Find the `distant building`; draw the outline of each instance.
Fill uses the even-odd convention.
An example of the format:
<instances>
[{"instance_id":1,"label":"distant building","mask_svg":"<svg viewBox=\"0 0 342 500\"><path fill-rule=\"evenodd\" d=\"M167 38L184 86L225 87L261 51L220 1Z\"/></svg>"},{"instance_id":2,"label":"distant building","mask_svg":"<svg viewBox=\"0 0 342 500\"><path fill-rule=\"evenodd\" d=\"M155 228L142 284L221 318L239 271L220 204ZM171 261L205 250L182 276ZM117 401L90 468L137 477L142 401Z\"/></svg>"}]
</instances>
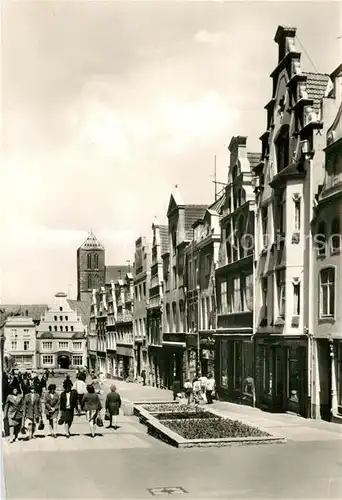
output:
<instances>
[{"instance_id":1,"label":"distant building","mask_svg":"<svg viewBox=\"0 0 342 500\"><path fill-rule=\"evenodd\" d=\"M70 305L66 293L57 293L51 306L49 306L37 327L37 349L39 353L37 361L37 367L53 369L59 368L64 369L78 368L87 364L87 348L86 344L87 328L87 324L83 323L81 315L76 312Z\"/></svg>"},{"instance_id":2,"label":"distant building","mask_svg":"<svg viewBox=\"0 0 342 500\"><path fill-rule=\"evenodd\" d=\"M134 367L134 350L133 327L133 314L134 292L133 276L131 273L127 273L124 279L119 279L115 284L116 318L116 343L117 365L117 371L115 375L123 379L130 377L134 378L136 374Z\"/></svg>"},{"instance_id":3,"label":"distant building","mask_svg":"<svg viewBox=\"0 0 342 500\"><path fill-rule=\"evenodd\" d=\"M7 318L4 328L4 334L5 338L4 347L5 352L12 357L13 364L12 366L22 371L35 369L37 365L36 350L36 326L33 320L30 317L15 316Z\"/></svg>"},{"instance_id":4,"label":"distant building","mask_svg":"<svg viewBox=\"0 0 342 500\"><path fill-rule=\"evenodd\" d=\"M133 315L134 327L135 371L137 376L140 376L145 369L146 378L148 365L146 336L147 324L147 307L149 299L150 269L150 260L151 260L149 244L145 237L139 237L135 243L135 251L133 276L134 278L134 311Z\"/></svg>"},{"instance_id":5,"label":"distant building","mask_svg":"<svg viewBox=\"0 0 342 500\"><path fill-rule=\"evenodd\" d=\"M77 300L91 302L91 294L93 289L97 289L105 285L105 250L103 246L91 231L83 244L77 249Z\"/></svg>"}]
</instances>

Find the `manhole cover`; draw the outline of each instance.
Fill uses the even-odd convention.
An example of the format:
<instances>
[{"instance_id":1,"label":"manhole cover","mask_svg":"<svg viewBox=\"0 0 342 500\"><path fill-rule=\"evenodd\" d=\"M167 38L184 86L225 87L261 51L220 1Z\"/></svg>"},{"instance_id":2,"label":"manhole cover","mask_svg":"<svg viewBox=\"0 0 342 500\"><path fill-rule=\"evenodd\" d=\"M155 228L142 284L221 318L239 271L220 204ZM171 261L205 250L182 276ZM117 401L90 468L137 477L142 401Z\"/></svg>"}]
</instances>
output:
<instances>
[{"instance_id":1,"label":"manhole cover","mask_svg":"<svg viewBox=\"0 0 342 500\"><path fill-rule=\"evenodd\" d=\"M172 487L167 487L148 488L148 490L152 496L158 496L171 495L184 494L189 493L183 488L178 486L176 487Z\"/></svg>"}]
</instances>

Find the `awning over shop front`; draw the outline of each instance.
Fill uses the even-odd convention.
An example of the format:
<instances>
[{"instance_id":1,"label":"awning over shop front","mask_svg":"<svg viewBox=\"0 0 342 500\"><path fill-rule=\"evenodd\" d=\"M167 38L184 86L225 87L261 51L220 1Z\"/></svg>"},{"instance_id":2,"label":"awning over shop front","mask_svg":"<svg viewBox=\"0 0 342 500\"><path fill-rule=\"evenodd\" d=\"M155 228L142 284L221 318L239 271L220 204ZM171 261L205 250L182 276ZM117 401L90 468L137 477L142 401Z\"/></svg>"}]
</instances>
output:
<instances>
[{"instance_id":1,"label":"awning over shop front","mask_svg":"<svg viewBox=\"0 0 342 500\"><path fill-rule=\"evenodd\" d=\"M167 341L163 341L163 346L168 347L180 348L184 348L186 347L186 343L184 342L177 342Z\"/></svg>"}]
</instances>

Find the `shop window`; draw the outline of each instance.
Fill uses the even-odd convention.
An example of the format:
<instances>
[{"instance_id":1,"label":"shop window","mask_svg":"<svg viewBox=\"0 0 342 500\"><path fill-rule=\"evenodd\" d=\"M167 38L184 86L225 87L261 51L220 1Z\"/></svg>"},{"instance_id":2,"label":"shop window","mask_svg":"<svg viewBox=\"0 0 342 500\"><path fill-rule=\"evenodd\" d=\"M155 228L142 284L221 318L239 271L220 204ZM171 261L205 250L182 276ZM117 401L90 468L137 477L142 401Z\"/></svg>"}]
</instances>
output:
<instances>
[{"instance_id":1,"label":"shop window","mask_svg":"<svg viewBox=\"0 0 342 500\"><path fill-rule=\"evenodd\" d=\"M299 404L300 390L300 382L301 378L300 367L300 358L298 355L298 350L294 347L289 348L288 381L288 397L289 403L295 404Z\"/></svg>"},{"instance_id":2,"label":"shop window","mask_svg":"<svg viewBox=\"0 0 342 500\"><path fill-rule=\"evenodd\" d=\"M320 319L333 318L335 315L335 268L332 267L321 270L320 275Z\"/></svg>"},{"instance_id":3,"label":"shop window","mask_svg":"<svg viewBox=\"0 0 342 500\"><path fill-rule=\"evenodd\" d=\"M341 249L341 234L340 219L339 217L335 217L332 221L331 226L331 252L334 253L339 253Z\"/></svg>"},{"instance_id":4,"label":"shop window","mask_svg":"<svg viewBox=\"0 0 342 500\"><path fill-rule=\"evenodd\" d=\"M272 396L273 383L272 376L272 353L270 347L263 347L261 349L262 371L262 387L263 391L266 396Z\"/></svg>"},{"instance_id":5,"label":"shop window","mask_svg":"<svg viewBox=\"0 0 342 500\"><path fill-rule=\"evenodd\" d=\"M226 340L222 340L224 341L221 341L220 349L221 355L221 386L224 388L228 389L228 344Z\"/></svg>"},{"instance_id":6,"label":"shop window","mask_svg":"<svg viewBox=\"0 0 342 500\"><path fill-rule=\"evenodd\" d=\"M233 381L234 389L239 390L243 389L242 388L242 343L240 342L234 342L234 368Z\"/></svg>"}]
</instances>

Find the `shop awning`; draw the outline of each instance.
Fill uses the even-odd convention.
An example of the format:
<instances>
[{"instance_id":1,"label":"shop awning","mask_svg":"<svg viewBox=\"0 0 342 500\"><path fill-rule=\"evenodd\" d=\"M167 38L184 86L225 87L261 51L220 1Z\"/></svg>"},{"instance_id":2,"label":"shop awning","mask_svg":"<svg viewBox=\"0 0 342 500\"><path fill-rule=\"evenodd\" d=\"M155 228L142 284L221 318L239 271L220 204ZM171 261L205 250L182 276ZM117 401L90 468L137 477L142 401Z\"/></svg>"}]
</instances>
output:
<instances>
[{"instance_id":1,"label":"shop awning","mask_svg":"<svg viewBox=\"0 0 342 500\"><path fill-rule=\"evenodd\" d=\"M170 347L179 347L184 348L186 347L186 343L184 342L176 342L168 341L164 341L162 342L163 346Z\"/></svg>"}]
</instances>

